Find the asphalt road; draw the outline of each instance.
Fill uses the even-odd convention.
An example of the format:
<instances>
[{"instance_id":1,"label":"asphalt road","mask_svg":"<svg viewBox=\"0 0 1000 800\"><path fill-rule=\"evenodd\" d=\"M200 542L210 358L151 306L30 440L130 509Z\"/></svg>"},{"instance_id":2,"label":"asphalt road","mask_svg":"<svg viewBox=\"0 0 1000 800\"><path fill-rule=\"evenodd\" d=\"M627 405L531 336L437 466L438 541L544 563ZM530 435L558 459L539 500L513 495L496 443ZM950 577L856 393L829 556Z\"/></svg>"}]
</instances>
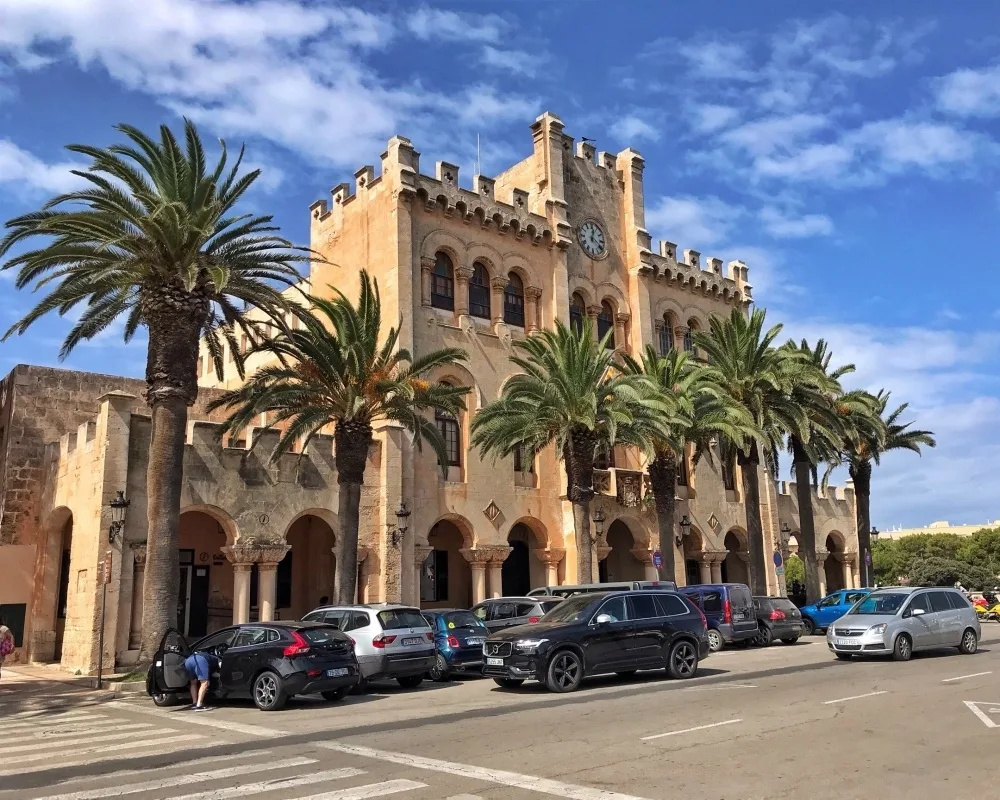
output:
<instances>
[{"instance_id":1,"label":"asphalt road","mask_svg":"<svg viewBox=\"0 0 1000 800\"><path fill-rule=\"evenodd\" d=\"M536 800L553 796L581 800L713 800L886 798L996 799L996 754L1000 745L1000 642L986 641L975 657L947 653L918 656L911 662L835 662L818 636L799 646L727 652L709 658L698 680L675 683L652 673L629 680L597 679L573 695L553 695L530 685L514 692L499 690L491 681L469 680L406 692L390 688L335 704L299 700L281 713L263 714L247 704L228 705L207 713L155 709L146 699L5 716L0 704L0 798L80 800L126 796L132 798L346 800L395 796L408 800Z\"/></svg>"}]
</instances>

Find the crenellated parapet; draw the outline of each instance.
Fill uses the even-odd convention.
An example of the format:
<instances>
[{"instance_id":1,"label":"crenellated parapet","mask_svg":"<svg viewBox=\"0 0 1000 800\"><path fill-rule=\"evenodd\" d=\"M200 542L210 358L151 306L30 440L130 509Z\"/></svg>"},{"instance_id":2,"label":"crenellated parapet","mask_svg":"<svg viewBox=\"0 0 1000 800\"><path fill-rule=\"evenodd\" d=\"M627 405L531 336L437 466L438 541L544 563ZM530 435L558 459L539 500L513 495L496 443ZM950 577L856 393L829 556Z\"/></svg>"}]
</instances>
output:
<instances>
[{"instance_id":1,"label":"crenellated parapet","mask_svg":"<svg viewBox=\"0 0 1000 800\"><path fill-rule=\"evenodd\" d=\"M660 241L657 255L649 251L640 251L640 263L637 269L639 274L657 283L668 284L677 289L703 296L708 296L728 304L745 305L753 301L752 288L748 281L749 269L743 261L733 260L724 269L722 259L714 258L702 259L702 253L686 248L679 256L677 244L669 241Z\"/></svg>"}]
</instances>

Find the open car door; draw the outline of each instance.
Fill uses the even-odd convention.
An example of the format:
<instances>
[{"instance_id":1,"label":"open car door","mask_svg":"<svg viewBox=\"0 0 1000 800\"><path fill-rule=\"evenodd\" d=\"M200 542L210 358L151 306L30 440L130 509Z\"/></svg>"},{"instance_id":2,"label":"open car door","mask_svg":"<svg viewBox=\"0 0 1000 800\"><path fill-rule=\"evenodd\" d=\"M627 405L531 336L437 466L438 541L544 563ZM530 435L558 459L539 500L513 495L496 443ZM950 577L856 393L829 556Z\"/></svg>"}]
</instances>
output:
<instances>
[{"instance_id":1,"label":"open car door","mask_svg":"<svg viewBox=\"0 0 1000 800\"><path fill-rule=\"evenodd\" d=\"M189 684L189 678L184 663L190 652L190 648L184 636L175 629L169 629L162 639L155 657L152 673L152 683L156 693L174 693L185 689Z\"/></svg>"}]
</instances>

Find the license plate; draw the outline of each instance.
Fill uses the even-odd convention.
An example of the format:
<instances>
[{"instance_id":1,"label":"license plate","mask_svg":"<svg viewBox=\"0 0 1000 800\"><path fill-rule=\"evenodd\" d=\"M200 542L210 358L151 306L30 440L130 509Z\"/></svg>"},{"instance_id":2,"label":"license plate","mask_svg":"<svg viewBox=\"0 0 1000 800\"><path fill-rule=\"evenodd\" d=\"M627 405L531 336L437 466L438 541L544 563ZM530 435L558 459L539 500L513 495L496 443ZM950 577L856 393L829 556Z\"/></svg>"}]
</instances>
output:
<instances>
[{"instance_id":1,"label":"license plate","mask_svg":"<svg viewBox=\"0 0 1000 800\"><path fill-rule=\"evenodd\" d=\"M469 638L466 643L470 646L480 646L484 643L485 639L483 638Z\"/></svg>"},{"instance_id":2,"label":"license plate","mask_svg":"<svg viewBox=\"0 0 1000 800\"><path fill-rule=\"evenodd\" d=\"M347 668L337 668L335 669L330 669L326 670L326 677L337 677L347 675L349 671Z\"/></svg>"},{"instance_id":3,"label":"license plate","mask_svg":"<svg viewBox=\"0 0 1000 800\"><path fill-rule=\"evenodd\" d=\"M856 641L851 639L837 639L835 643L839 646L851 646L856 644Z\"/></svg>"},{"instance_id":4,"label":"license plate","mask_svg":"<svg viewBox=\"0 0 1000 800\"><path fill-rule=\"evenodd\" d=\"M426 641L421 637L406 637L402 639L402 645L407 646L418 645Z\"/></svg>"},{"instance_id":5,"label":"license plate","mask_svg":"<svg viewBox=\"0 0 1000 800\"><path fill-rule=\"evenodd\" d=\"M488 666L504 666L504 659L500 658L487 658L486 660Z\"/></svg>"}]
</instances>

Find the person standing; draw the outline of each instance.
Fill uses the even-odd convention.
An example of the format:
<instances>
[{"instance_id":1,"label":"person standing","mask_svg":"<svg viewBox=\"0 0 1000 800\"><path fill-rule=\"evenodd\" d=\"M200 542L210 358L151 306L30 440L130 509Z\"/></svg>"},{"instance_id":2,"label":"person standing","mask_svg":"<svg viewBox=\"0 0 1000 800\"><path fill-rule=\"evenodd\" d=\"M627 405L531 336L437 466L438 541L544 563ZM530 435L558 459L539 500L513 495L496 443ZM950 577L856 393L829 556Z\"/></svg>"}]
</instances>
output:
<instances>
[{"instance_id":1,"label":"person standing","mask_svg":"<svg viewBox=\"0 0 1000 800\"><path fill-rule=\"evenodd\" d=\"M208 710L205 701L210 686L211 674L215 666L215 655L197 650L185 659L184 666L188 674L190 682L190 692L192 700L192 710L199 711Z\"/></svg>"},{"instance_id":2,"label":"person standing","mask_svg":"<svg viewBox=\"0 0 1000 800\"><path fill-rule=\"evenodd\" d=\"M15 644L13 634L9 627L7 627L5 618L0 617L0 677L2 677L2 669L5 658L13 652Z\"/></svg>"}]
</instances>

